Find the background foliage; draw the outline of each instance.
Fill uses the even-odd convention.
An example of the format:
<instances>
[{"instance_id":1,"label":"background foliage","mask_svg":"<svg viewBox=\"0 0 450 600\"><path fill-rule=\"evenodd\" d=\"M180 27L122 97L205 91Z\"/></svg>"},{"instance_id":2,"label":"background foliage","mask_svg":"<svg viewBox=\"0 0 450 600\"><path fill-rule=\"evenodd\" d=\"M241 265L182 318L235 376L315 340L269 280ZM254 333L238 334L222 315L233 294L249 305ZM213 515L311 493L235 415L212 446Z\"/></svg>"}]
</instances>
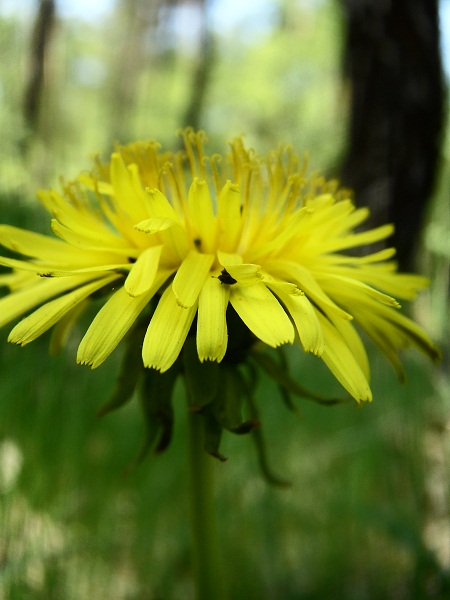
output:
<instances>
[{"instance_id":1,"label":"background foliage","mask_svg":"<svg viewBox=\"0 0 450 600\"><path fill-rule=\"evenodd\" d=\"M222 152L227 139L243 131L260 153L286 139L299 151L310 150L312 167L336 174L347 148L350 90L342 70L345 24L341 4L331 0L269 0L247 4L224 0L190 2L129 0L87 4L83 14L61 0L48 20L41 75L32 94L39 100L33 108L28 101L37 58L36 33L40 15L52 2L0 3L0 133L0 198L3 222L48 231L48 222L33 198L37 188L57 185L59 175L69 178L88 165L92 153L109 151L113 142L152 137L173 148L176 128L192 123L208 130L211 148ZM352 406L323 407L302 403L296 416L288 412L270 381L260 383L259 402L272 468L293 482L289 489L272 489L260 477L251 439L228 436L223 443L229 462L217 465L219 515L227 583L232 599L339 599L349 600L446 598L450 592L449 398L448 355L449 225L450 146L445 137L438 183L429 201L427 221L421 233L418 267L432 278L430 289L414 307L417 316L444 349L444 363L434 370L415 354L406 355L407 384L401 385L383 360L372 352L374 404L359 410ZM185 418L183 389L178 389L175 440L165 455L150 458L136 470L127 471L141 446L143 428L137 403L98 421L94 412L113 390L121 349L95 373L75 365L76 338L61 356L49 360L46 337L23 349L6 345L7 327L0 334L0 600L108 598L112 600L183 599L194 597L189 557L188 507L185 492ZM292 352L289 359L298 380L321 392L337 393L335 385L317 362Z\"/></svg>"}]
</instances>

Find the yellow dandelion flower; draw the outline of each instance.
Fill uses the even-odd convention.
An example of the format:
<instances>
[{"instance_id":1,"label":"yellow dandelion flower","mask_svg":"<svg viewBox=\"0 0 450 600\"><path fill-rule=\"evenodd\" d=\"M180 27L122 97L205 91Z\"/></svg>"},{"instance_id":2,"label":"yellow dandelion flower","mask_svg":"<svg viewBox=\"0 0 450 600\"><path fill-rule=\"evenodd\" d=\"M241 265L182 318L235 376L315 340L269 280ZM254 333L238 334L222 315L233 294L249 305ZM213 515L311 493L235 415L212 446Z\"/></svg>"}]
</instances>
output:
<instances>
[{"instance_id":1,"label":"yellow dandelion flower","mask_svg":"<svg viewBox=\"0 0 450 600\"><path fill-rule=\"evenodd\" d=\"M10 294L0 299L0 326L27 314L12 330L8 341L25 346L56 324L52 344L61 347L76 319L89 301L100 296L106 299L79 344L77 361L95 368L103 363L147 308L157 306L149 315L142 345L143 366L165 372L176 362L189 334L195 335L199 361L222 361L230 355L234 333L229 327L232 312L245 326L250 342L259 340L272 348L298 341L303 350L321 358L346 390L358 401L371 400L368 359L356 325L372 337L400 373L398 350L412 345L435 360L439 352L421 328L400 312L397 298L410 300L426 282L421 276L396 273L393 248L358 257L345 251L383 240L393 232L391 224L358 233L354 230L369 216L366 208L356 208L337 184L306 173L306 165L288 146L260 158L238 138L231 142L228 156L204 155L204 132L182 131L185 152L162 152L156 143L139 142L115 149L108 164L97 159L95 169L63 187L62 193L54 190L38 192L40 201L52 216L51 227L56 238L1 224L0 243L23 257L0 259L13 272L0 276L0 284L10 287Z\"/></svg>"}]
</instances>

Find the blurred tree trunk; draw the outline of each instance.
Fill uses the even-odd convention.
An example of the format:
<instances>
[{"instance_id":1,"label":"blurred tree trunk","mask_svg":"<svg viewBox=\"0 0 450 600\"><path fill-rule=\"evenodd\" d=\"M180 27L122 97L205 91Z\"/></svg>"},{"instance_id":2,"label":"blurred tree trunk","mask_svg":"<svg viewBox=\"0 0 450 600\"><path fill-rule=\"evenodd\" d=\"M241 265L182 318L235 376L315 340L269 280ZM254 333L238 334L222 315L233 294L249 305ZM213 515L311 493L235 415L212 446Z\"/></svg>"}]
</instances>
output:
<instances>
[{"instance_id":1,"label":"blurred tree trunk","mask_svg":"<svg viewBox=\"0 0 450 600\"><path fill-rule=\"evenodd\" d=\"M346 15L347 27L345 66L350 85L351 103L349 146L342 168L341 183L354 188L358 205L368 205L372 210L371 226L392 221L397 227L393 243L398 249L397 257L402 268L410 267L413 256L413 247L419 233L427 201L433 188L439 157L443 120L443 79L439 45L438 0L341 0Z\"/></svg>"},{"instance_id":2,"label":"blurred tree trunk","mask_svg":"<svg viewBox=\"0 0 450 600\"><path fill-rule=\"evenodd\" d=\"M119 41L113 53L111 86L110 101L112 132L112 138L122 142L127 142L132 134L132 117L137 101L139 79L144 67L148 66L150 52L147 46L147 41L155 31L158 25L160 8L163 0L121 0L119 7L118 33L114 38Z\"/></svg>"},{"instance_id":3,"label":"blurred tree trunk","mask_svg":"<svg viewBox=\"0 0 450 600\"><path fill-rule=\"evenodd\" d=\"M209 25L208 10L208 0L197 0L200 16L200 34L199 47L196 66L193 73L190 96L188 100L182 121L183 126L190 126L198 130L201 126L202 111L211 74L213 69L215 56L213 36Z\"/></svg>"},{"instance_id":4,"label":"blurred tree trunk","mask_svg":"<svg viewBox=\"0 0 450 600\"><path fill-rule=\"evenodd\" d=\"M46 64L49 50L49 46L55 22L55 4L54 0L40 0L35 21L30 45L29 66L28 78L26 83L23 102L23 113L25 122L31 134L35 134L39 128L40 113L42 97L46 74Z\"/></svg>"}]
</instances>

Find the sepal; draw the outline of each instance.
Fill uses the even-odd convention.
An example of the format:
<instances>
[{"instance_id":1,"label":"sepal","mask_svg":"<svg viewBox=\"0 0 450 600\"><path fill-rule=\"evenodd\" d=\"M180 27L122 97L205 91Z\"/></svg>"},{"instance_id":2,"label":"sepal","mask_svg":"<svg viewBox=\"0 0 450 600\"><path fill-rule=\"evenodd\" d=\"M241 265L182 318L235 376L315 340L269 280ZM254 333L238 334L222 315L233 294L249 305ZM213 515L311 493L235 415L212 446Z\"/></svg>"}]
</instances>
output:
<instances>
[{"instance_id":1,"label":"sepal","mask_svg":"<svg viewBox=\"0 0 450 600\"><path fill-rule=\"evenodd\" d=\"M202 415L204 424L204 429L205 451L222 462L226 462L227 458L220 451L220 445L222 436L223 428L208 408L203 411Z\"/></svg>"},{"instance_id":2,"label":"sepal","mask_svg":"<svg viewBox=\"0 0 450 600\"><path fill-rule=\"evenodd\" d=\"M351 401L350 396L341 398L326 398L308 390L299 384L290 376L287 366L279 363L271 356L266 352L259 352L254 349L249 355L257 365L276 383L289 407L294 407L289 394L293 394L302 398L310 400L320 404L330 406Z\"/></svg>"},{"instance_id":3,"label":"sepal","mask_svg":"<svg viewBox=\"0 0 450 600\"><path fill-rule=\"evenodd\" d=\"M101 417L123 406L130 401L142 376L144 371L141 359L141 348L143 332L139 328L135 328L128 337L125 353L123 357L119 375L116 384L115 390L108 400L97 410L97 416Z\"/></svg>"},{"instance_id":4,"label":"sepal","mask_svg":"<svg viewBox=\"0 0 450 600\"><path fill-rule=\"evenodd\" d=\"M188 400L189 410L197 413L216 398L218 392L220 373L222 366L215 362L210 361L200 362L197 351L194 337L188 337L186 341L182 352L183 370Z\"/></svg>"},{"instance_id":5,"label":"sepal","mask_svg":"<svg viewBox=\"0 0 450 600\"><path fill-rule=\"evenodd\" d=\"M177 364L163 374L153 369L145 370L141 388L141 400L146 428L144 443L135 463L138 464L152 451L156 454L163 452L169 445L172 437L174 418L172 402L173 389L176 383L178 372Z\"/></svg>"},{"instance_id":6,"label":"sepal","mask_svg":"<svg viewBox=\"0 0 450 600\"><path fill-rule=\"evenodd\" d=\"M259 465L263 476L269 484L279 487L284 487L282 488L290 487L291 483L275 473L269 463L265 439L261 428L255 428L252 432L252 438L255 444ZM259 422L257 409L253 399L253 395L250 390L248 390L247 397L247 401L252 418L254 420Z\"/></svg>"}]
</instances>

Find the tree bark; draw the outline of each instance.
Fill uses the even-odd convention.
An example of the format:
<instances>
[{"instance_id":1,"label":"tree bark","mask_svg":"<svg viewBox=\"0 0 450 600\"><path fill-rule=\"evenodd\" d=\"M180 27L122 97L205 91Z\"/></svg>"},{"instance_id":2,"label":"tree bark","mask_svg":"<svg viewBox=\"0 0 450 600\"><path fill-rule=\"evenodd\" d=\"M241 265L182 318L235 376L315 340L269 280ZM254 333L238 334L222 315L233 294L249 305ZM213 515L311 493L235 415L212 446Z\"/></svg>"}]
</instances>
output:
<instances>
[{"instance_id":1,"label":"tree bark","mask_svg":"<svg viewBox=\"0 0 450 600\"><path fill-rule=\"evenodd\" d=\"M419 233L427 201L433 189L439 157L444 115L443 78L439 44L438 0L341 0L347 20L347 32L345 66L351 93L349 147L341 171L341 183L354 189L357 204L369 206L372 213L370 225L374 226L393 221L396 229L393 242L397 249L398 262L402 268L410 268L413 256L413 248Z\"/></svg>"},{"instance_id":2,"label":"tree bark","mask_svg":"<svg viewBox=\"0 0 450 600\"><path fill-rule=\"evenodd\" d=\"M41 104L46 72L46 59L48 54L50 41L55 21L55 4L54 0L40 0L33 31L30 49L30 62L28 80L25 89L23 105L23 109L24 119L31 133L34 134L38 131Z\"/></svg>"},{"instance_id":3,"label":"tree bark","mask_svg":"<svg viewBox=\"0 0 450 600\"><path fill-rule=\"evenodd\" d=\"M190 96L188 100L182 120L182 124L186 127L193 127L196 131L201 125L203 108L207 90L214 63L214 46L212 33L209 26L208 11L208 0L197 0L201 16L199 52L198 51L197 63L193 73Z\"/></svg>"},{"instance_id":4,"label":"tree bark","mask_svg":"<svg viewBox=\"0 0 450 600\"><path fill-rule=\"evenodd\" d=\"M132 136L132 120L137 100L139 80L144 69L149 67L151 52L146 47L146 40L151 39L158 26L159 13L163 0L121 0L118 6L120 30L117 34L118 42L113 52L112 69L112 75L110 83L110 96L111 134L114 139L122 143L129 142Z\"/></svg>"}]
</instances>

